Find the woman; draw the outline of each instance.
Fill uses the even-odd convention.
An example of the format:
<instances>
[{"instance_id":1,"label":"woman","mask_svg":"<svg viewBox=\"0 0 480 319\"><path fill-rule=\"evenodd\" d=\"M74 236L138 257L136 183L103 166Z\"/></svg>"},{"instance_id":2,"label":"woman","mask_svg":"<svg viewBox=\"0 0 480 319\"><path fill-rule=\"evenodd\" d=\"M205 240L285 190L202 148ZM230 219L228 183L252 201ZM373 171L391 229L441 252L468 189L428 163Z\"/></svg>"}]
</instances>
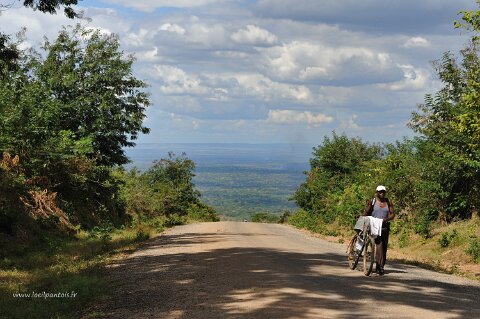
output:
<instances>
[{"instance_id":1,"label":"woman","mask_svg":"<svg viewBox=\"0 0 480 319\"><path fill-rule=\"evenodd\" d=\"M369 200L364 212L364 216L372 216L383 220L381 233L382 235L375 238L375 243L376 247L375 251L376 271L379 275L384 275L384 267L386 260L390 224L389 222L394 219L395 216L393 204L386 196L386 187L380 184L376 189L375 196Z\"/></svg>"}]
</instances>

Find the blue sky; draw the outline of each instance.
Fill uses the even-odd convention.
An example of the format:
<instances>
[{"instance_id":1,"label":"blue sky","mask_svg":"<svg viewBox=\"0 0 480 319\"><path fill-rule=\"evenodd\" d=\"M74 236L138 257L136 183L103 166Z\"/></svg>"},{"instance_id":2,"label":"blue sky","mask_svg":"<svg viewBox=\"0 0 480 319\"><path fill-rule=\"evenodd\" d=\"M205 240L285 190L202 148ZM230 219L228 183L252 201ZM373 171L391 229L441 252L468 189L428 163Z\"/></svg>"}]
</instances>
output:
<instances>
[{"instance_id":1,"label":"blue sky","mask_svg":"<svg viewBox=\"0 0 480 319\"><path fill-rule=\"evenodd\" d=\"M136 55L135 75L149 83L152 102L146 123L151 129L151 134L140 137L139 142L176 143L218 142L267 143L296 143L319 144L332 130L369 141L389 142L414 134L405 125L426 93L433 93L441 87L430 63L447 51L457 52L467 43L468 35L452 28L459 10L477 8L474 0L410 0L398 1L376 0L309 0L172 0L105 0L101 1L85 0L78 5L90 19L88 26L119 35L124 53ZM59 14L55 16L40 14L17 5L0 16L1 29L12 34L23 26L27 27L27 46L38 46L44 34L52 40L63 25L75 23Z\"/></svg>"}]
</instances>

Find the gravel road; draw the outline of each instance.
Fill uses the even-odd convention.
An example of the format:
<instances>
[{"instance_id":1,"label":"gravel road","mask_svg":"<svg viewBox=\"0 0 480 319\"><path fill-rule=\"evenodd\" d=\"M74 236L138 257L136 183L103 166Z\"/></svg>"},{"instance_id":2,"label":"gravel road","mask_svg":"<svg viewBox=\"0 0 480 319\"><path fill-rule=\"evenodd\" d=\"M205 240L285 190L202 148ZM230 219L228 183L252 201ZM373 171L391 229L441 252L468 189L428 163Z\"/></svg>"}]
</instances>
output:
<instances>
[{"instance_id":1,"label":"gravel road","mask_svg":"<svg viewBox=\"0 0 480 319\"><path fill-rule=\"evenodd\" d=\"M361 271L349 270L345 252L346 245L327 242L284 225L231 222L218 222L187 225L174 228L151 240L130 256L109 267L108 277L115 289L110 295L93 309L98 318L178 318L226 319L235 318L386 318L480 318L480 284L460 277L433 272L413 266L396 263L387 263L385 276L372 275L366 278Z\"/></svg>"}]
</instances>

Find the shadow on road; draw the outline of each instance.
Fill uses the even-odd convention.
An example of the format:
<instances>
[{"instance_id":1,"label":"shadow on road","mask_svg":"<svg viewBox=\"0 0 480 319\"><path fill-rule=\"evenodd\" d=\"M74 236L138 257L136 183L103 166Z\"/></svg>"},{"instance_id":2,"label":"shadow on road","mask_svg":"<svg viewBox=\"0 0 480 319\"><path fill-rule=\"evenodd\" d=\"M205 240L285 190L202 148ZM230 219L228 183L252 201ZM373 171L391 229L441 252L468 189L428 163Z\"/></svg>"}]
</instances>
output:
<instances>
[{"instance_id":1,"label":"shadow on road","mask_svg":"<svg viewBox=\"0 0 480 319\"><path fill-rule=\"evenodd\" d=\"M96 311L106 318L176 318L180 319L195 318L307 318L316 313L329 313L341 318L373 318L375 300L382 300L393 307L400 306L405 312L403 318L409 318L409 310L443 313L450 318L480 318L480 287L465 285L461 286L424 278L409 278L404 275L412 266L398 265L384 276L364 277L361 272L349 271L343 250L337 253L305 254L278 250L245 247L216 249L197 253L175 253L175 247L220 242L232 234L212 234L188 234L164 236L144 246L140 255L122 261L111 270L116 290ZM147 251L172 249L166 253L149 255Z\"/></svg>"}]
</instances>

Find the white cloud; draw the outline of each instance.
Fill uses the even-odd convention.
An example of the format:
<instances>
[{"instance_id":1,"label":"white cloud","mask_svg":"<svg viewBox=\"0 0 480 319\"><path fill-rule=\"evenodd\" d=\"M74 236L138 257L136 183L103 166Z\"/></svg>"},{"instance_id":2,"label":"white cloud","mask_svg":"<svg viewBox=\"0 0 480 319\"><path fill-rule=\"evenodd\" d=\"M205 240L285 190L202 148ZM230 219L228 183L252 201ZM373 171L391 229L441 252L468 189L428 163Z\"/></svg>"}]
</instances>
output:
<instances>
[{"instance_id":1,"label":"white cloud","mask_svg":"<svg viewBox=\"0 0 480 319\"><path fill-rule=\"evenodd\" d=\"M429 41L426 39L422 37L411 37L402 45L407 48L422 47L428 47L431 45Z\"/></svg>"},{"instance_id":2,"label":"white cloud","mask_svg":"<svg viewBox=\"0 0 480 319\"><path fill-rule=\"evenodd\" d=\"M429 82L431 78L430 72L428 70L420 68L416 68L411 65L400 65L400 67L403 71L404 75L404 79L390 84L380 84L379 87L384 88L395 91L409 91L424 90Z\"/></svg>"},{"instance_id":3,"label":"white cloud","mask_svg":"<svg viewBox=\"0 0 480 319\"><path fill-rule=\"evenodd\" d=\"M194 97L188 95L184 95L178 96L173 95L168 97L162 96L157 99L159 108L166 111L173 111L179 113L199 113L203 111L203 110L198 100Z\"/></svg>"},{"instance_id":4,"label":"white cloud","mask_svg":"<svg viewBox=\"0 0 480 319\"><path fill-rule=\"evenodd\" d=\"M187 30L186 35L186 39L189 43L200 44L205 47L208 48L217 46L218 47L224 48L226 43L228 43L228 34L226 30L224 25L220 24L211 24L199 22L195 22L190 25Z\"/></svg>"},{"instance_id":5,"label":"white cloud","mask_svg":"<svg viewBox=\"0 0 480 319\"><path fill-rule=\"evenodd\" d=\"M280 124L298 124L305 123L312 126L319 126L324 123L328 123L333 121L333 117L325 115L321 113L315 114L309 111L305 111L285 110L280 110L269 110L267 117L267 122L271 123Z\"/></svg>"},{"instance_id":6,"label":"white cloud","mask_svg":"<svg viewBox=\"0 0 480 319\"><path fill-rule=\"evenodd\" d=\"M165 31L174 33L182 35L185 34L186 30L177 24L165 23L166 24L162 24L159 29L161 31Z\"/></svg>"},{"instance_id":7,"label":"white cloud","mask_svg":"<svg viewBox=\"0 0 480 319\"><path fill-rule=\"evenodd\" d=\"M148 50L137 51L135 55L136 59L143 62L155 62L159 60L159 52L157 47L156 46L152 48L154 49L149 50L147 49Z\"/></svg>"},{"instance_id":8,"label":"white cloud","mask_svg":"<svg viewBox=\"0 0 480 319\"><path fill-rule=\"evenodd\" d=\"M32 44L40 43L43 36L46 36L50 39L56 38L62 26L71 23L71 20L60 14L56 15L48 15L22 7L18 9L13 8L3 11L0 16L2 28L2 32L9 34L14 34L20 31L25 26L27 30L27 37L32 39Z\"/></svg>"},{"instance_id":9,"label":"white cloud","mask_svg":"<svg viewBox=\"0 0 480 319\"><path fill-rule=\"evenodd\" d=\"M291 85L273 81L269 78L260 74L235 74L229 76L234 78L244 90L244 94L257 97L267 101L278 99L290 99L305 103L311 102L312 96L308 87L301 85Z\"/></svg>"},{"instance_id":10,"label":"white cloud","mask_svg":"<svg viewBox=\"0 0 480 319\"><path fill-rule=\"evenodd\" d=\"M155 72L156 77L162 81L164 85L160 85L160 90L165 94L170 94L174 95L181 94L204 95L209 93L209 89L201 85L197 77L193 75L189 75L183 70L179 68L173 66L165 65L155 65L154 70L155 68L156 74Z\"/></svg>"},{"instance_id":11,"label":"white cloud","mask_svg":"<svg viewBox=\"0 0 480 319\"><path fill-rule=\"evenodd\" d=\"M378 52L374 50L363 47L357 47L341 46L337 47L319 43L300 41L294 41L284 45L260 50L264 55L265 66L264 67L265 71L275 77L285 80L292 81L292 80L309 82L314 81L320 81L329 82L342 80L346 83L350 80L354 80L358 82L370 82L381 81L382 77L388 77L395 67L389 54L385 52Z\"/></svg>"},{"instance_id":12,"label":"white cloud","mask_svg":"<svg viewBox=\"0 0 480 319\"><path fill-rule=\"evenodd\" d=\"M356 130L360 129L360 127L355 121L355 120L357 117L357 115L353 114L349 119L345 121L341 121L340 127L343 129L352 129Z\"/></svg>"},{"instance_id":13,"label":"white cloud","mask_svg":"<svg viewBox=\"0 0 480 319\"><path fill-rule=\"evenodd\" d=\"M107 36L112 35L113 32L110 30L105 28L99 27L86 27L86 30L93 31L98 31L101 35L105 35Z\"/></svg>"},{"instance_id":14,"label":"white cloud","mask_svg":"<svg viewBox=\"0 0 480 319\"><path fill-rule=\"evenodd\" d=\"M267 30L258 27L254 25L247 25L245 29L241 29L239 30L231 36L232 40L237 43L246 44L256 45L260 46L265 45L271 45L275 44L278 40L276 36Z\"/></svg>"},{"instance_id":15,"label":"white cloud","mask_svg":"<svg viewBox=\"0 0 480 319\"><path fill-rule=\"evenodd\" d=\"M440 2L435 10L444 12L445 5L463 7L467 0L461 0L462 4L446 0L428 0L429 5L416 1L415 15L428 17L422 25L431 26L432 31L411 24L411 6L400 2L394 6L378 0L364 2L346 1L368 15L361 15L343 2L328 0L326 5L319 6L310 1L276 0L240 1L212 0L144 1L102 0L102 7L108 2L120 5L107 8L84 7L86 15L92 19L86 26L118 34L121 44L120 50L136 55L137 60L133 65L134 74L148 83L153 103L150 113L162 111L162 115L148 118L153 135L160 136L164 134L173 140L218 141L250 141L253 135L261 141L281 141L295 132L308 136L328 134L334 127L368 136L369 130L363 129L363 123L374 123L379 109L393 123L398 123L394 130L384 125L379 129L384 133L388 130L400 137L409 130L404 125L417 103L421 103L425 93L432 93L439 89L428 61L439 58L444 51L457 52L466 42L468 34L460 35L451 26L451 17L444 19L430 13L431 3ZM63 25L74 24L80 21L67 19L60 11L57 15L44 14L24 8L19 3L20 8L13 8L2 13L2 31L12 35L23 26L27 26L27 40L21 47L26 48L32 45L38 48L44 34L53 41ZM397 25L370 16L386 17L381 7L396 11L398 6L404 9L405 21L396 16ZM322 121L322 115L331 114L336 120ZM269 6L263 9L257 5L267 2ZM290 123L287 131L281 124ZM311 127L317 129L316 134L311 134ZM130 8L148 11L144 13ZM168 6L178 9L163 9Z\"/></svg>"}]
</instances>

